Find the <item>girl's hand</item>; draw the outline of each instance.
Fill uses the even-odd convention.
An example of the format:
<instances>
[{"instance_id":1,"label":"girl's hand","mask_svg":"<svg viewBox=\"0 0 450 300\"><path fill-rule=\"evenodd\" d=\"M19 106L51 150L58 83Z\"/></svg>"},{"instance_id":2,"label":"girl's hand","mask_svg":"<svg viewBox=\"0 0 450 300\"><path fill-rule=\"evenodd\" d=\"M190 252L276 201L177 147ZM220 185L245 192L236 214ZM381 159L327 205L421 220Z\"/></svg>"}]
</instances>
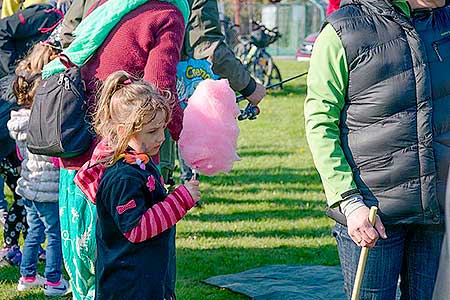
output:
<instances>
[{"instance_id":1,"label":"girl's hand","mask_svg":"<svg viewBox=\"0 0 450 300\"><path fill-rule=\"evenodd\" d=\"M374 247L379 237L385 239L387 238L384 227L379 216L376 216L376 222L374 227L369 221L369 215L370 209L366 206L362 206L350 214L347 218L348 233L352 239L358 246L371 248Z\"/></svg>"},{"instance_id":2,"label":"girl's hand","mask_svg":"<svg viewBox=\"0 0 450 300\"><path fill-rule=\"evenodd\" d=\"M194 201L197 202L200 200L201 195L199 186L200 182L197 180L193 178L184 184L185 187L189 192Z\"/></svg>"}]
</instances>

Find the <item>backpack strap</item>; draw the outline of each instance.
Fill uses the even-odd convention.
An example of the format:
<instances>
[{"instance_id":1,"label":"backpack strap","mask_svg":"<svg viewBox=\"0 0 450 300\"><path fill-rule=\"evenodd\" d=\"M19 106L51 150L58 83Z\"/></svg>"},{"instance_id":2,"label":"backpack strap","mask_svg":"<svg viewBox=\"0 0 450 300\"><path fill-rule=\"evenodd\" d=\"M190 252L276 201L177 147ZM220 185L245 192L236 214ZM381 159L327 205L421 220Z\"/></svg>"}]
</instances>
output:
<instances>
[{"instance_id":1,"label":"backpack strap","mask_svg":"<svg viewBox=\"0 0 450 300\"><path fill-rule=\"evenodd\" d=\"M62 64L68 69L74 67L78 66L76 65L70 60L68 56L62 53L61 52L58 56Z\"/></svg>"},{"instance_id":2,"label":"backpack strap","mask_svg":"<svg viewBox=\"0 0 450 300\"><path fill-rule=\"evenodd\" d=\"M64 15L62 11L58 9L48 9L43 12L47 13L51 13L53 12L59 15L60 17L60 18L56 23L49 27L44 27L38 28L38 31L43 34L46 34L53 31L63 20L64 19Z\"/></svg>"}]
</instances>

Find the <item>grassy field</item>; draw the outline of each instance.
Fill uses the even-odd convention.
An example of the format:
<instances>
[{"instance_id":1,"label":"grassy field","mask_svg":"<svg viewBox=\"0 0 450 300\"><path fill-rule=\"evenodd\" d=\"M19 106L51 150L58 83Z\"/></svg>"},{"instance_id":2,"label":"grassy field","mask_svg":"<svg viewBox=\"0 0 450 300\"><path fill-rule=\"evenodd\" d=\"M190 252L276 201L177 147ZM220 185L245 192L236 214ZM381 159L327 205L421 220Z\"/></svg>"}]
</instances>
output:
<instances>
[{"instance_id":1,"label":"grassy field","mask_svg":"<svg viewBox=\"0 0 450 300\"><path fill-rule=\"evenodd\" d=\"M177 292L179 300L225 300L248 299L244 296L206 285L200 281L212 276L239 272L265 265L276 264L310 264L333 265L339 264L335 243L330 233L332 223L324 214L325 202L319 177L313 166L312 159L307 146L304 130L303 105L306 90L305 77L289 84L281 91L271 93L260 106L262 112L256 121L244 121L240 123L241 131L238 150L241 160L235 164L233 171L229 174L208 178L202 176L203 207L194 209L178 226L177 252L178 258L178 271ZM19 274L16 268L0 269L0 299L43 299L43 293L39 291L22 295L14 291ZM306 70L306 65L293 61L278 61L284 79Z\"/></svg>"}]
</instances>

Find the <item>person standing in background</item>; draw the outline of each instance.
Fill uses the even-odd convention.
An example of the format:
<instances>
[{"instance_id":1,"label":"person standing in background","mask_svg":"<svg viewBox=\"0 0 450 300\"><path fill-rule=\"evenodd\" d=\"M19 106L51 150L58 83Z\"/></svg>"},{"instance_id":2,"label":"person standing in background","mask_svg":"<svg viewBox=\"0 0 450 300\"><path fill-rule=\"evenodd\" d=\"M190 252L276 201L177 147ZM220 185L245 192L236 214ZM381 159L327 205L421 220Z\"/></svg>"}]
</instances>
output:
<instances>
[{"instance_id":1,"label":"person standing in background","mask_svg":"<svg viewBox=\"0 0 450 300\"><path fill-rule=\"evenodd\" d=\"M19 152L23 160L21 166L20 177L17 182L16 193L21 196L27 213L28 233L24 242L22 260L20 266L21 276L18 283L17 290L21 292L34 288L43 287L45 296L61 296L67 292L68 284L62 274L61 234L60 230L58 196L59 178L59 171L51 157L32 154L27 148L27 133L31 108L37 88L41 81L41 72L44 64L56 56L55 49L43 43L38 43L32 49L29 55L19 63L17 71L18 75L14 81L13 90L19 107L11 112L11 118L7 124L11 136L16 140ZM45 272L45 279L38 274L37 266L40 244L44 242L47 236L47 250Z\"/></svg>"},{"instance_id":2,"label":"person standing in background","mask_svg":"<svg viewBox=\"0 0 450 300\"><path fill-rule=\"evenodd\" d=\"M251 77L249 72L235 56L232 50L225 42L225 37L222 33L217 2L216 0L188 0L191 13L186 28L185 36L181 56L181 64L191 59L198 60L203 60L203 65L208 64L208 71L204 72L207 74L211 71L219 77L227 79L232 89L238 92L244 96L254 105L258 105L266 94L266 90L264 86L258 83ZM175 168L175 161L177 154L177 148L176 144L166 131L166 139L161 147L160 154L160 162L161 172L165 180L166 184L172 185L176 184L172 175ZM168 281L170 285L169 289L175 290L176 258L175 250L171 255L170 262L171 266ZM192 172L189 167L184 164L181 155L178 155L181 171L181 178L182 182L186 182L190 180L192 176ZM175 243L175 233L171 238L173 245L172 249L176 250Z\"/></svg>"}]
</instances>

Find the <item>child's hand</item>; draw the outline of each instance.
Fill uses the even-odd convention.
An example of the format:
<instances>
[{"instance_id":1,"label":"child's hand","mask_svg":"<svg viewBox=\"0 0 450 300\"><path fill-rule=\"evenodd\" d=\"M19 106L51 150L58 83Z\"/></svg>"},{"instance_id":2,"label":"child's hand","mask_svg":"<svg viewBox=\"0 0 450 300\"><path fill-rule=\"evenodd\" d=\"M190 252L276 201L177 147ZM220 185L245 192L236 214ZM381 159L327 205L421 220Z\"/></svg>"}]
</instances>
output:
<instances>
[{"instance_id":1,"label":"child's hand","mask_svg":"<svg viewBox=\"0 0 450 300\"><path fill-rule=\"evenodd\" d=\"M197 180L193 178L184 184L185 187L189 192L194 201L196 202L200 200L201 195L199 186L200 182Z\"/></svg>"}]
</instances>

